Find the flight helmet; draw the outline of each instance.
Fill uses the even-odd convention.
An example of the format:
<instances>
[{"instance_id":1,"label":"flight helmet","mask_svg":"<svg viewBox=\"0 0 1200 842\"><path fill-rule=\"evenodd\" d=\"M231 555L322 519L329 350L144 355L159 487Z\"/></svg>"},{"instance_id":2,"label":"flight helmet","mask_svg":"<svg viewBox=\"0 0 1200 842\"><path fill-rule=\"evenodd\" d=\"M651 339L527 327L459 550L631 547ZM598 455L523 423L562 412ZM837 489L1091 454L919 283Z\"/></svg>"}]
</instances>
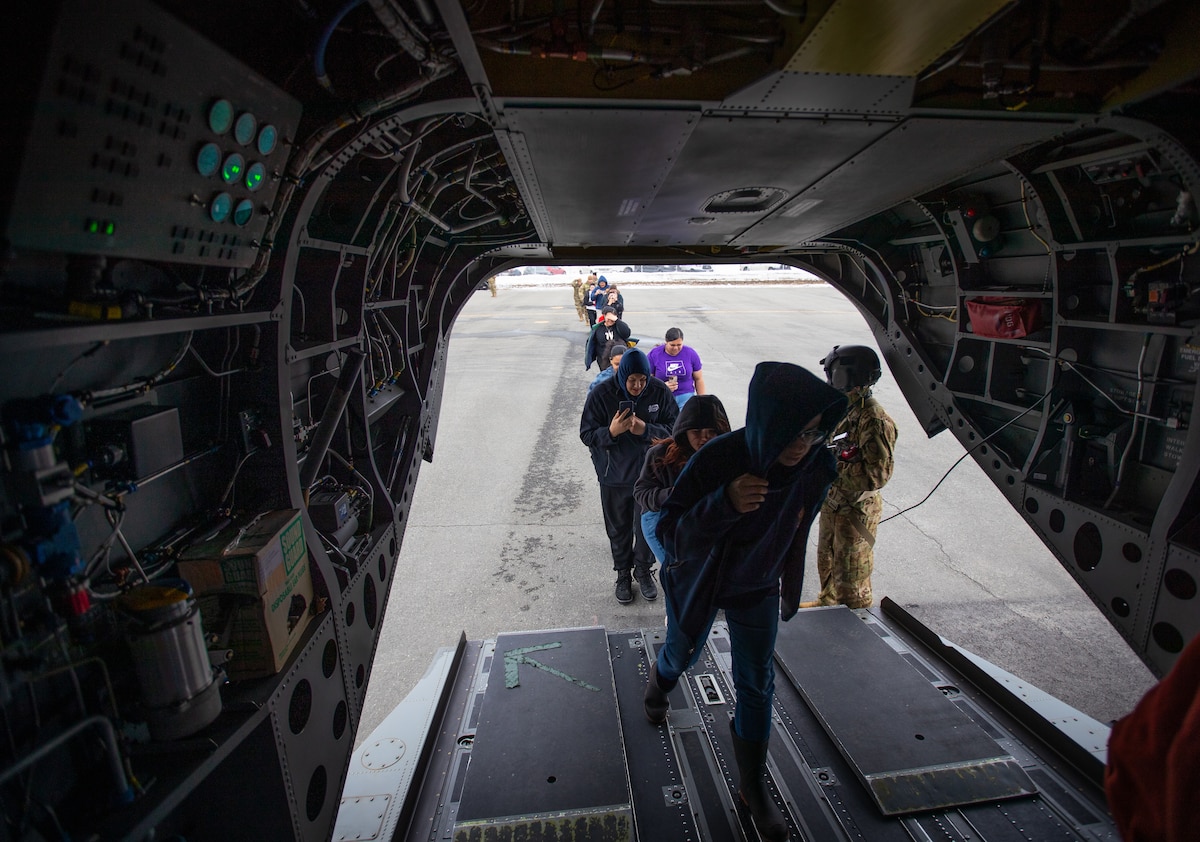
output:
<instances>
[{"instance_id":1,"label":"flight helmet","mask_svg":"<svg viewBox=\"0 0 1200 842\"><path fill-rule=\"evenodd\" d=\"M881 373L881 366L878 356L874 350L866 346L849 345L834 347L820 362L824 367L828 383L839 391L847 393L858 387L869 387L879 380Z\"/></svg>"}]
</instances>

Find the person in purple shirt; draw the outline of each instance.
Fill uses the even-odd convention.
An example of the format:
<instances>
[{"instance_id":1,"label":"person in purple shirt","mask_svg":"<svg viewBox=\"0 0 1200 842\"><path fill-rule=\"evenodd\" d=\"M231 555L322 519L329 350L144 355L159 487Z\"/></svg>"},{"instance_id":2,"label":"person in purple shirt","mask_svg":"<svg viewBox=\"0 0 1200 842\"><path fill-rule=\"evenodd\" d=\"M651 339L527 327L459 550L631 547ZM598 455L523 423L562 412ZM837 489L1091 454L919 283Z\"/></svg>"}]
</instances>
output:
<instances>
[{"instance_id":1,"label":"person in purple shirt","mask_svg":"<svg viewBox=\"0 0 1200 842\"><path fill-rule=\"evenodd\" d=\"M648 356L652 370L652 375L663 381L672 392L679 408L694 395L708 393L703 378L701 360L697 352L683 343L683 334L680 328L672 327L665 333L665 344L657 346L649 352Z\"/></svg>"}]
</instances>

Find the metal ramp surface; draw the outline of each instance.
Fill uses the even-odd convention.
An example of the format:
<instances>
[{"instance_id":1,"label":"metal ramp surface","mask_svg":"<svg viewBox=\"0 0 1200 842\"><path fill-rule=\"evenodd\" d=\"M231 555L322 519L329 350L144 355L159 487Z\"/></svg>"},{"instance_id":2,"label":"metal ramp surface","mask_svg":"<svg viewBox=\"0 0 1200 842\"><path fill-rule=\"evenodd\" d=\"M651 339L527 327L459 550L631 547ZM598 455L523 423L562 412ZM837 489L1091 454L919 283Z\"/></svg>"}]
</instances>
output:
<instances>
[{"instance_id":1,"label":"metal ramp surface","mask_svg":"<svg viewBox=\"0 0 1200 842\"><path fill-rule=\"evenodd\" d=\"M776 660L859 777L885 816L954 807L1036 794L1036 787L1014 758L912 667L852 610L839 606L806 610L781 627L776 647Z\"/></svg>"},{"instance_id":2,"label":"metal ramp surface","mask_svg":"<svg viewBox=\"0 0 1200 842\"><path fill-rule=\"evenodd\" d=\"M498 636L454 830L454 842L496 838L563 839L620 842L633 839L633 814L606 633L602 627L502 635Z\"/></svg>"},{"instance_id":3,"label":"metal ramp surface","mask_svg":"<svg viewBox=\"0 0 1200 842\"><path fill-rule=\"evenodd\" d=\"M633 842L754 842L758 837L736 801L737 773L728 725L734 708L731 649L727 626L719 619L700 659L672 693L667 724L653 727L643 715L642 696L654 651L663 641L663 628L620 631L580 628L504 634L486 641L467 641L377 728L353 756L333 840L381 840ZM1094 777L1049 749L1031 726L978 691L915 636L877 610L813 609L780 626L773 733L768 762L769 790L786 817L792 842L910 842L914 839L970 839L977 842L1116 839L1115 830ZM1107 729L1092 722L1102 744Z\"/></svg>"}]
</instances>

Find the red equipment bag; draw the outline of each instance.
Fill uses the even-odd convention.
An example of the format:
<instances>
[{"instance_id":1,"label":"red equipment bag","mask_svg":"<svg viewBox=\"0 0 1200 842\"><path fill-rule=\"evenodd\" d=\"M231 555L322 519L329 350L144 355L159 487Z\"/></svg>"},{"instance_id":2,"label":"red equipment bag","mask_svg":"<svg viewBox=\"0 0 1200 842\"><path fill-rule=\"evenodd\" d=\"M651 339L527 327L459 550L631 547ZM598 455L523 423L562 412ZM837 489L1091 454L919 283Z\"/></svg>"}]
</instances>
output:
<instances>
[{"instance_id":1,"label":"red equipment bag","mask_svg":"<svg viewBox=\"0 0 1200 842\"><path fill-rule=\"evenodd\" d=\"M1015 298L983 296L965 301L972 330L978 336L994 338L1021 338L1039 329L1042 324L1041 307L1039 301Z\"/></svg>"}]
</instances>

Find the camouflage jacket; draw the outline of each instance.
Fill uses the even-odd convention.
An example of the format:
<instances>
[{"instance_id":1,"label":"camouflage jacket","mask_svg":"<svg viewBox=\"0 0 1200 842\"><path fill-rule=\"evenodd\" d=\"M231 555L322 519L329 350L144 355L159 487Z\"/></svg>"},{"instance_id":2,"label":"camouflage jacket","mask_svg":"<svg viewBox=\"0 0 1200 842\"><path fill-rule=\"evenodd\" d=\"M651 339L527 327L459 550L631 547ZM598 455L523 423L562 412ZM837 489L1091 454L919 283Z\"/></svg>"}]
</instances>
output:
<instances>
[{"instance_id":1,"label":"camouflage jacket","mask_svg":"<svg viewBox=\"0 0 1200 842\"><path fill-rule=\"evenodd\" d=\"M862 510L871 497L889 481L894 467L894 448L897 436L897 431L894 421L867 390L850 395L850 411L829 438L845 433L849 435L834 447L838 458L838 474L822 508L826 511L833 511L850 505Z\"/></svg>"}]
</instances>

